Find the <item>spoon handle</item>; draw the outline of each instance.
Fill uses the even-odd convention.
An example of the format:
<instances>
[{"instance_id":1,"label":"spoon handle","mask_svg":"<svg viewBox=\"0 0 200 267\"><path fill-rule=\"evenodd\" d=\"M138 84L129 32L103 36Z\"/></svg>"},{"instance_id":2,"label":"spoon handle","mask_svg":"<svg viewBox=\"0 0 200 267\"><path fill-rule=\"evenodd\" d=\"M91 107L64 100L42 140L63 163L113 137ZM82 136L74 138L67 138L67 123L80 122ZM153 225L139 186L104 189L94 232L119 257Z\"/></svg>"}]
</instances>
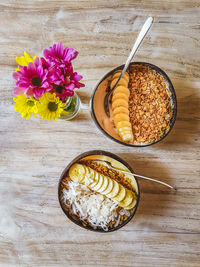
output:
<instances>
[{"instance_id":1,"label":"spoon handle","mask_svg":"<svg viewBox=\"0 0 200 267\"><path fill-rule=\"evenodd\" d=\"M151 26L153 22L153 18L151 17L149 17L145 22L135 42L127 60L122 71L120 76L115 85L112 89L111 87L111 92L117 86L121 78L126 71L132 59L141 43Z\"/></svg>"},{"instance_id":2,"label":"spoon handle","mask_svg":"<svg viewBox=\"0 0 200 267\"><path fill-rule=\"evenodd\" d=\"M118 169L112 166L111 162L109 161L104 160L100 159L90 159L93 161L98 161L106 163L110 168L118 172L120 172L126 174L135 176L143 179L152 181L158 183L159 183L172 189L176 191L176 190L177 189L172 186L168 184L158 180L151 178L143 176L133 173L124 171L120 169Z\"/></svg>"},{"instance_id":3,"label":"spoon handle","mask_svg":"<svg viewBox=\"0 0 200 267\"><path fill-rule=\"evenodd\" d=\"M137 174L131 173L116 169L117 168L111 167L113 169L117 171L119 171L125 174L131 175L130 174L137 177L147 180L148 180L159 183L170 188L174 190L176 190L174 187L168 184L158 180L151 178L143 176Z\"/></svg>"}]
</instances>

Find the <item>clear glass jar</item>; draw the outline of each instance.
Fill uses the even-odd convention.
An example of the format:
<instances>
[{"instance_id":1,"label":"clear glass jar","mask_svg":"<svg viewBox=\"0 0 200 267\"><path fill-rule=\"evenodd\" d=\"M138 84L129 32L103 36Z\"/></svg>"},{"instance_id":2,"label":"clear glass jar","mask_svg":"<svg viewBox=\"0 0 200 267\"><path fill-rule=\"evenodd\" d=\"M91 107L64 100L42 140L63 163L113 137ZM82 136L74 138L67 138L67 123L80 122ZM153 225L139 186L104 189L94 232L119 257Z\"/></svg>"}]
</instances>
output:
<instances>
[{"instance_id":1,"label":"clear glass jar","mask_svg":"<svg viewBox=\"0 0 200 267\"><path fill-rule=\"evenodd\" d=\"M68 97L66 100L66 105L63 109L63 113L62 111L60 118L66 120L70 120L74 118L78 113L80 110L81 102L79 97L74 91L74 95L72 97Z\"/></svg>"}]
</instances>

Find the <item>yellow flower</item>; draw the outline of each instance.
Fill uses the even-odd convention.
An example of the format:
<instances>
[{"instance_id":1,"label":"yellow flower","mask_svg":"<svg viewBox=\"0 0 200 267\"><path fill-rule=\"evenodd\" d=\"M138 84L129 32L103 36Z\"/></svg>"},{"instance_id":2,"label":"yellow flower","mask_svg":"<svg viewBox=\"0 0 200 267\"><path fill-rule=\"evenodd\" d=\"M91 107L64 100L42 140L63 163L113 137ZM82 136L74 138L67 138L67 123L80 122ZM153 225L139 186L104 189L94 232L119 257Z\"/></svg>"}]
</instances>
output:
<instances>
[{"instance_id":1,"label":"yellow flower","mask_svg":"<svg viewBox=\"0 0 200 267\"><path fill-rule=\"evenodd\" d=\"M24 52L24 56L18 57L16 57L16 63L17 61L18 65L23 66L27 66L29 62L33 62L34 60L37 56L34 56L32 59L30 56L25 50ZM17 68L16 67L15 71L19 71L21 69Z\"/></svg>"},{"instance_id":2,"label":"yellow flower","mask_svg":"<svg viewBox=\"0 0 200 267\"><path fill-rule=\"evenodd\" d=\"M21 113L23 119L25 116L27 120L28 119L29 119L32 113L36 118L35 114L38 110L37 109L37 102L39 102L32 97L28 98L23 94L21 95L19 95L15 98L12 99L15 101L15 111Z\"/></svg>"},{"instance_id":3,"label":"yellow flower","mask_svg":"<svg viewBox=\"0 0 200 267\"><path fill-rule=\"evenodd\" d=\"M42 119L53 120L54 118L55 122L59 116L60 117L61 112L62 114L63 109L62 109L66 104L61 101L60 100L58 96L57 98L55 93L52 94L48 92L47 92L45 93L44 93L40 99L39 98L40 103L38 103L38 112Z\"/></svg>"}]
</instances>

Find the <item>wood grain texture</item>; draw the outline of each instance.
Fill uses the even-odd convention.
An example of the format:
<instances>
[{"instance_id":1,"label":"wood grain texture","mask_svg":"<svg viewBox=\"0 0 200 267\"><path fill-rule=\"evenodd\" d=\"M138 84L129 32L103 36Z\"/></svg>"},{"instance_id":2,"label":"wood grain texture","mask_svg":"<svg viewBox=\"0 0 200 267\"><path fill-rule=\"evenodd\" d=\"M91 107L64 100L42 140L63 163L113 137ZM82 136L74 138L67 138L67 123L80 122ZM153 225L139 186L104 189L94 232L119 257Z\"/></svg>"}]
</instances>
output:
<instances>
[{"instance_id":1,"label":"wood grain texture","mask_svg":"<svg viewBox=\"0 0 200 267\"><path fill-rule=\"evenodd\" d=\"M200 138L199 110L200 88L200 18L200 1L173 1L105 0L93 1L87 0L77 1L1 0L0 5L1 18L0 23L0 146L0 266L140 266L200 266ZM82 102L88 104L93 88L104 74L111 69L124 63L142 24L149 15L155 18L154 24L135 57L135 61L144 61L157 65L167 73L174 84L178 101L178 115L174 128L168 137L160 143L151 147L139 148L125 147L106 138L95 126L88 111L83 111L72 121L50 122L34 118L27 121L14 112L12 97L13 80L12 73L15 67L15 56L21 56L24 50L29 51L31 55L41 55L42 49L59 41L79 51L79 56L75 62L75 69L84 76L85 88L79 91ZM96 234L80 228L67 219L59 206L57 198L57 186L60 174L67 164L78 154L93 149L103 149L117 154L129 163L137 173L148 176L158 178L173 185L179 190L175 193L161 186L140 180L141 200L135 218L127 225L119 231L107 234Z\"/></svg>"}]
</instances>

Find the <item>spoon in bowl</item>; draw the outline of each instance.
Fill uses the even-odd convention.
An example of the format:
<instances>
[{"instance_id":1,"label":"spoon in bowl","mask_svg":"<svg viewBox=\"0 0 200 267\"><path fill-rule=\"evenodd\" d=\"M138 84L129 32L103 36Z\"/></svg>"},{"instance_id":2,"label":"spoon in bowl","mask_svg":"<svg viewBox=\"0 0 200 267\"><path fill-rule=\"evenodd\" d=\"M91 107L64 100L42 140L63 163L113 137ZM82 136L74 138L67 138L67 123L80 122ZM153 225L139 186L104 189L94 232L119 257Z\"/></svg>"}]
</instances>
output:
<instances>
[{"instance_id":1,"label":"spoon in bowl","mask_svg":"<svg viewBox=\"0 0 200 267\"><path fill-rule=\"evenodd\" d=\"M176 190L177 189L172 186L168 184L158 180L151 178L143 176L133 173L128 172L121 170L118 169L112 166L112 165L109 161L98 159L91 159L91 161L98 161L106 163L109 167L110 168L118 172L124 173L124 174L136 176L136 177L152 181L158 183L159 183L172 189L176 191Z\"/></svg>"},{"instance_id":2,"label":"spoon in bowl","mask_svg":"<svg viewBox=\"0 0 200 267\"><path fill-rule=\"evenodd\" d=\"M153 22L153 18L151 17L149 17L145 22L135 42L133 47L125 64L120 76L119 77L116 83L112 89L107 93L104 99L104 109L107 116L110 117L109 103L110 97L112 93L119 83L119 82L126 71L132 59L141 43L144 38L145 37Z\"/></svg>"}]
</instances>

